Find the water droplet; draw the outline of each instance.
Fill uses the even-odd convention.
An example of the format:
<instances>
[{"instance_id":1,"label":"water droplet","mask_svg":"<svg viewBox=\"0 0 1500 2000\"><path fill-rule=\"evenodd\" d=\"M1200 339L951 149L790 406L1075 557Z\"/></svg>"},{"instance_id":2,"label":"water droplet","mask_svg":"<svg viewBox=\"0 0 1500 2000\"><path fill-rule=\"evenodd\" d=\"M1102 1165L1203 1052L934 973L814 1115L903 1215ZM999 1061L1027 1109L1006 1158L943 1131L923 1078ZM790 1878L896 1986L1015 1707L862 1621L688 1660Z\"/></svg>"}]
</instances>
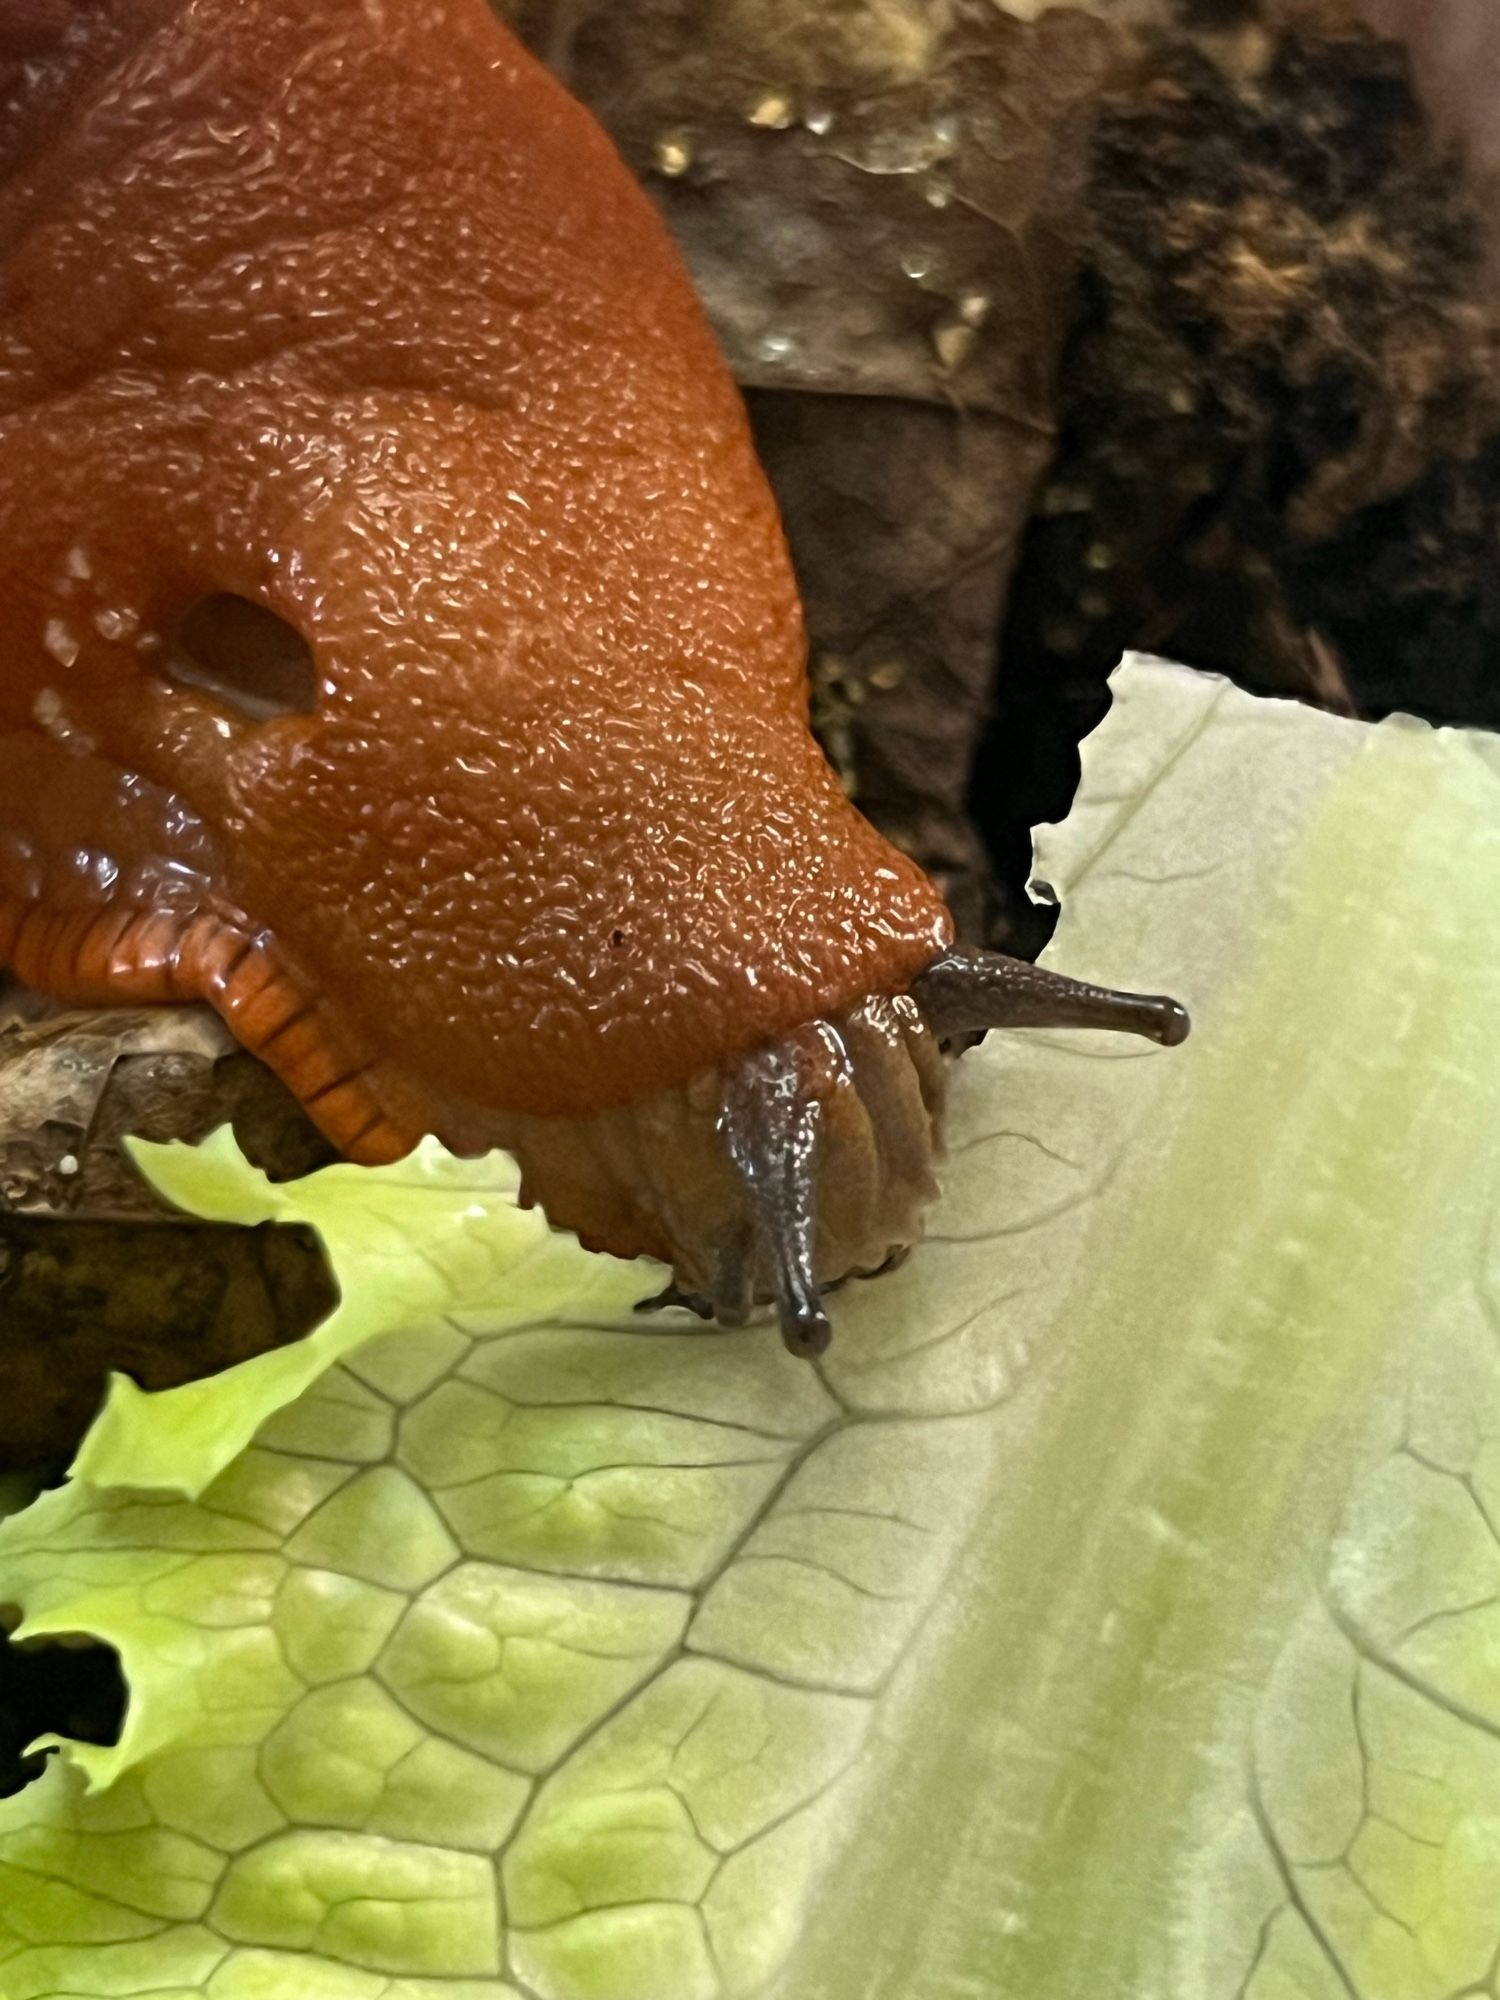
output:
<instances>
[{"instance_id":1,"label":"water droplet","mask_svg":"<svg viewBox=\"0 0 1500 2000\"><path fill-rule=\"evenodd\" d=\"M654 150L656 169L667 178L678 178L685 174L693 164L695 153L693 141L685 131L662 133L657 139Z\"/></svg>"},{"instance_id":2,"label":"water droplet","mask_svg":"<svg viewBox=\"0 0 1500 2000\"><path fill-rule=\"evenodd\" d=\"M905 275L914 281L919 281L927 277L931 269L931 257L925 250L910 250L901 257L901 268Z\"/></svg>"},{"instance_id":3,"label":"water droplet","mask_svg":"<svg viewBox=\"0 0 1500 2000\"><path fill-rule=\"evenodd\" d=\"M953 199L952 190L944 181L934 180L927 188L925 198L930 207L940 211L949 207Z\"/></svg>"},{"instance_id":4,"label":"water droplet","mask_svg":"<svg viewBox=\"0 0 1500 2000\"><path fill-rule=\"evenodd\" d=\"M1087 549L1085 559L1088 569L1097 572L1103 572L1112 568L1116 560L1115 551L1105 542L1096 542Z\"/></svg>"},{"instance_id":5,"label":"water droplet","mask_svg":"<svg viewBox=\"0 0 1500 2000\"><path fill-rule=\"evenodd\" d=\"M92 566L85 550L80 546L73 546L65 560L66 574L71 578L81 581L88 581L92 575Z\"/></svg>"},{"instance_id":6,"label":"water droplet","mask_svg":"<svg viewBox=\"0 0 1500 2000\"><path fill-rule=\"evenodd\" d=\"M804 112L803 121L805 128L815 136L821 137L826 136L833 128L835 121L834 112L826 107L815 107Z\"/></svg>"},{"instance_id":7,"label":"water droplet","mask_svg":"<svg viewBox=\"0 0 1500 2000\"><path fill-rule=\"evenodd\" d=\"M993 301L990 294L981 290L973 290L962 295L958 302L958 314L965 325L976 329L983 325L992 309Z\"/></svg>"},{"instance_id":8,"label":"water droplet","mask_svg":"<svg viewBox=\"0 0 1500 2000\"><path fill-rule=\"evenodd\" d=\"M756 344L757 353L761 359L770 362L782 362L788 360L795 352L796 344L793 338L787 334L772 332L762 336Z\"/></svg>"},{"instance_id":9,"label":"water droplet","mask_svg":"<svg viewBox=\"0 0 1500 2000\"><path fill-rule=\"evenodd\" d=\"M80 1170L80 1164L77 1156L71 1153L66 1153L59 1160L57 1164L57 1172L64 1177L74 1177Z\"/></svg>"},{"instance_id":10,"label":"water droplet","mask_svg":"<svg viewBox=\"0 0 1500 2000\"><path fill-rule=\"evenodd\" d=\"M796 121L796 112L791 98L783 91L768 91L755 100L746 114L749 124L765 129L786 130Z\"/></svg>"}]
</instances>

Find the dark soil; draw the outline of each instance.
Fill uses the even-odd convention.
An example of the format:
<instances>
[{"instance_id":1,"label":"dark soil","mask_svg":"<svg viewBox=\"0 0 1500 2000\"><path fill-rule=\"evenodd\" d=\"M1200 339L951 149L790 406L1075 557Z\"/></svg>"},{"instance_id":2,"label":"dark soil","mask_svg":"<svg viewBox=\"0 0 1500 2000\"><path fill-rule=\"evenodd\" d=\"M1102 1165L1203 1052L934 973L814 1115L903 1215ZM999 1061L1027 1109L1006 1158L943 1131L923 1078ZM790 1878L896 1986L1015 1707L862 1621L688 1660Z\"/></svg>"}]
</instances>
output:
<instances>
[{"instance_id":1,"label":"dark soil","mask_svg":"<svg viewBox=\"0 0 1500 2000\"><path fill-rule=\"evenodd\" d=\"M1012 897L1029 861L1028 826L1064 814L1077 779L1076 746L1107 706L1106 678L1127 647L1157 651L1269 692L1376 719L1399 708L1442 722L1500 725L1500 343L1495 315L1479 294L1482 231L1460 159L1433 143L1401 48L1349 32L1256 38L1239 68L1178 37L1153 41L1136 80L1104 105L1095 140L1091 218L1062 368L1058 451L1027 532L1007 608L996 711L978 751L969 807Z\"/></svg>"}]
</instances>

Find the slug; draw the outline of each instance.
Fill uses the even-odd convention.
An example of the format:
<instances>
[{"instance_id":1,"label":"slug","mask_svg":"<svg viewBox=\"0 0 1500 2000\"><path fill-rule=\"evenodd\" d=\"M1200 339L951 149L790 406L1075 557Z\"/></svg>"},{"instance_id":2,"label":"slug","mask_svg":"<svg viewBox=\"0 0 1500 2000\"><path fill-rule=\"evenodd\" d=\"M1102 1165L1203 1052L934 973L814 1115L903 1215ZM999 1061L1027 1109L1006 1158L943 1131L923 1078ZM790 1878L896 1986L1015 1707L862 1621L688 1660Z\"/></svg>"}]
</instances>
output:
<instances>
[{"instance_id":1,"label":"slug","mask_svg":"<svg viewBox=\"0 0 1500 2000\"><path fill-rule=\"evenodd\" d=\"M854 810L809 732L804 629L789 556L737 393L666 229L601 130L478 0L6 0L0 41L0 967L65 1004L209 1002L352 1161L392 1162L430 1132L460 1154L507 1147L521 1162L524 1198L597 1249L669 1264L677 1298L734 1325L771 1299L794 1352L827 1347L827 1286L883 1267L918 1237L940 1149L944 1040L999 1026L1102 1026L1176 1043L1188 1022L1174 1001L1089 988L998 955L958 951L936 888Z\"/></svg>"}]
</instances>

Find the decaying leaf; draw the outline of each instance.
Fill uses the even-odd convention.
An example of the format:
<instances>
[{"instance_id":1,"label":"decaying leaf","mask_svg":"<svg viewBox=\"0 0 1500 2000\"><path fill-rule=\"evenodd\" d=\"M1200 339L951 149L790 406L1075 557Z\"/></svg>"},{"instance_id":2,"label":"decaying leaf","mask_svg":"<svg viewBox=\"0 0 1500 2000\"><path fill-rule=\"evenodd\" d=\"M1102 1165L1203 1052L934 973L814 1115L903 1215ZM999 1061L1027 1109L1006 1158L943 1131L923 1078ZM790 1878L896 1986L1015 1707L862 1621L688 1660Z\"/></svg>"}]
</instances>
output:
<instances>
[{"instance_id":1,"label":"decaying leaf","mask_svg":"<svg viewBox=\"0 0 1500 2000\"><path fill-rule=\"evenodd\" d=\"M1087 179L1087 140L1098 90L1119 58L1121 39L1100 17L1072 9L1026 21L987 0L932 0L812 9L778 0L706 10L696 19L676 6L576 6L571 13L569 80L599 114L657 198L686 253L739 378L750 386L936 401L1031 428L1046 419L1051 354L1059 331Z\"/></svg>"},{"instance_id":2,"label":"decaying leaf","mask_svg":"<svg viewBox=\"0 0 1500 2000\"><path fill-rule=\"evenodd\" d=\"M1046 430L988 421L958 423L945 408L910 401L760 393L752 398L759 445L793 539L815 644L811 662L814 724L859 805L906 851L920 855L945 892L963 933L978 939L996 933L1008 916L1007 891L965 807L975 745L989 721L997 637L1031 483L1044 472L1052 445ZM892 482L892 466L902 468L899 496Z\"/></svg>"}]
</instances>

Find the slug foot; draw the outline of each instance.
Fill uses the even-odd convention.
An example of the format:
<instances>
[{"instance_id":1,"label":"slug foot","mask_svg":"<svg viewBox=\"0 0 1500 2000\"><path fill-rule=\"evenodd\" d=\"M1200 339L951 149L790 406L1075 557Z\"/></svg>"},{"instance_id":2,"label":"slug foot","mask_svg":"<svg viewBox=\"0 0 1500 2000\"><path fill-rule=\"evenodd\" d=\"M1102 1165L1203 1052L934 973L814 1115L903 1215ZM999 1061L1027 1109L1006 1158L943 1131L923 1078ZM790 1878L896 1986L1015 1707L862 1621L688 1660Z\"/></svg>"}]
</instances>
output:
<instances>
[{"instance_id":1,"label":"slug foot","mask_svg":"<svg viewBox=\"0 0 1500 2000\"><path fill-rule=\"evenodd\" d=\"M310 993L269 938L212 911L186 913L116 902L71 907L0 894L0 969L61 1006L158 1005L202 1001L214 1007L239 1042L279 1076L328 1138L347 1156L364 1164L386 1164L409 1152L424 1128L423 1110L396 1081L393 1092L362 1038Z\"/></svg>"}]
</instances>

